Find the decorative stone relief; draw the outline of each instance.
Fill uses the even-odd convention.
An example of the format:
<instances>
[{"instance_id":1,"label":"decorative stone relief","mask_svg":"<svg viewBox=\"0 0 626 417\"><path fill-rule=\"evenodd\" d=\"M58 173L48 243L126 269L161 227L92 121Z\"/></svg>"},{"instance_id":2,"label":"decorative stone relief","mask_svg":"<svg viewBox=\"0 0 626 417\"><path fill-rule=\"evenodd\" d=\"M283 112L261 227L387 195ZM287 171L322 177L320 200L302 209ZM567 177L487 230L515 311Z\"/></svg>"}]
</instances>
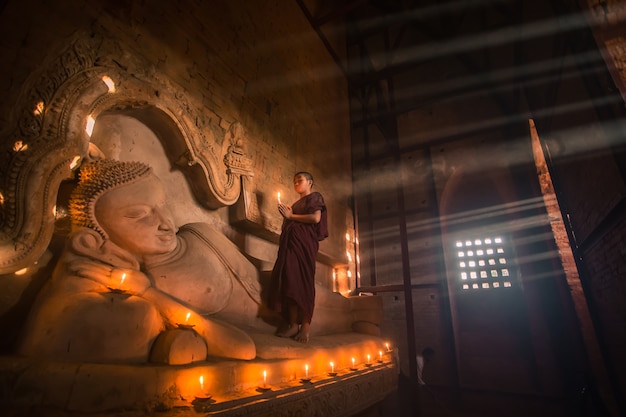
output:
<instances>
[{"instance_id":1,"label":"decorative stone relief","mask_svg":"<svg viewBox=\"0 0 626 417\"><path fill-rule=\"evenodd\" d=\"M244 127L234 120L230 122L195 103L183 89L169 81L155 70L153 66L104 35L100 37L77 34L68 47L51 64L32 76L15 108L11 126L0 133L1 152L0 159L0 274L9 273L32 265L45 251L54 229L57 192L62 181L73 178L75 170L83 159L89 158L90 124L102 113L117 113L129 115L145 123L157 133L175 166L185 174L198 201L207 208L213 209L234 204L241 193L241 179L253 175L252 164L245 151L247 136Z\"/></svg>"}]
</instances>

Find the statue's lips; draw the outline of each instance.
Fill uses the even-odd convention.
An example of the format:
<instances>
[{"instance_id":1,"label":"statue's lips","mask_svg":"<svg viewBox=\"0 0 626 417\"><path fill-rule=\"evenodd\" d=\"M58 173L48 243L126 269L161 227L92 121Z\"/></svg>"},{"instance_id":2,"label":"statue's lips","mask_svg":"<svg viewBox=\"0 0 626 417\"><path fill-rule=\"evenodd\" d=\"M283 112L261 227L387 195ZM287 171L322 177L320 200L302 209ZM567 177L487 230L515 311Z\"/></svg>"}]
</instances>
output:
<instances>
[{"instance_id":1,"label":"statue's lips","mask_svg":"<svg viewBox=\"0 0 626 417\"><path fill-rule=\"evenodd\" d=\"M165 234L157 235L157 238L162 241L167 242L172 241L177 236L173 233L167 233L169 234Z\"/></svg>"}]
</instances>

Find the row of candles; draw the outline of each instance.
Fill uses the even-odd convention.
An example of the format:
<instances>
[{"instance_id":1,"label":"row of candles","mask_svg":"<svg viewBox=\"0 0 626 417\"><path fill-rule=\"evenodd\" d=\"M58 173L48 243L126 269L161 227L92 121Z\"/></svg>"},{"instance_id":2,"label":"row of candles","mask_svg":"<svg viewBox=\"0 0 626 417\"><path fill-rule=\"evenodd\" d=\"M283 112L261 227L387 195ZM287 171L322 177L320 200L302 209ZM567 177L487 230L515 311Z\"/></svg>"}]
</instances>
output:
<instances>
[{"instance_id":1,"label":"row of candles","mask_svg":"<svg viewBox=\"0 0 626 417\"><path fill-rule=\"evenodd\" d=\"M310 382L312 378L309 373L309 367L308 363L304 365L304 377L299 380L304 383ZM333 377L338 374L337 369L334 362L330 360L327 375ZM263 371L263 384L259 388L263 390L271 389L267 383L267 378L268 374L266 368ZM349 368L350 371L354 371L358 370L356 361L355 357L351 357L351 365ZM372 358L370 354L366 354L366 360L363 366L368 367L372 366ZM380 363L384 362L383 350L379 350L377 362ZM386 352L391 352L390 344L386 341L385 346Z\"/></svg>"},{"instance_id":2,"label":"row of candles","mask_svg":"<svg viewBox=\"0 0 626 417\"><path fill-rule=\"evenodd\" d=\"M309 365L305 363L304 368L304 377L299 380L303 383L309 383L312 379L309 373ZM327 375L331 377L335 377L338 373L334 362L330 360ZM267 383L267 370L263 370L263 384L259 388L262 390L266 390L271 388ZM351 371L354 371L358 370L356 361L355 357L351 357L351 365L348 369ZM370 354L366 354L366 361L364 364L365 367L368 367L372 366L372 359ZM377 363L384 363L383 355L383 351L381 349L378 353L378 358ZM390 350L388 342L386 345L387 351L391 351Z\"/></svg>"},{"instance_id":3,"label":"row of candles","mask_svg":"<svg viewBox=\"0 0 626 417\"><path fill-rule=\"evenodd\" d=\"M268 382L268 378L269 374L267 369L263 369L262 374L262 384L257 387L257 391L268 391L272 389ZM205 378L202 374L199 378L200 390L203 396L195 397L200 399L205 398L210 398L211 396L205 389ZM310 383L312 379L310 372L310 368L307 362L304 366L304 376L300 378L300 383ZM334 377L338 375L338 370L334 361L330 361L329 364L327 375L331 377ZM358 369L357 359L353 356L351 359L351 365L348 369L351 371L357 371ZM366 367L372 367L372 358L370 354L366 354L366 361L362 364ZM378 353L377 363L384 363L384 354L382 349ZM385 345L386 352L391 352L392 350L388 341ZM317 377L320 375L313 375Z\"/></svg>"}]
</instances>

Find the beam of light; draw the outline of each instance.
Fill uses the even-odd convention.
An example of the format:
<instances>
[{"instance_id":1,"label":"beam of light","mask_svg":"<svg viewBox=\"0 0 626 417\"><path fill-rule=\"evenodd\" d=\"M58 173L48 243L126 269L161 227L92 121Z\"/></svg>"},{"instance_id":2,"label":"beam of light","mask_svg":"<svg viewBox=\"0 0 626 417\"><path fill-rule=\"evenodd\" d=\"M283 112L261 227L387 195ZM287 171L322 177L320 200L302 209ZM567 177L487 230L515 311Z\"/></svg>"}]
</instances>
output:
<instances>
[{"instance_id":1,"label":"beam of light","mask_svg":"<svg viewBox=\"0 0 626 417\"><path fill-rule=\"evenodd\" d=\"M13 147L13 151L16 152L22 152L27 150L28 148L28 144L24 143L22 140L18 140L14 142Z\"/></svg>"},{"instance_id":2,"label":"beam of light","mask_svg":"<svg viewBox=\"0 0 626 417\"><path fill-rule=\"evenodd\" d=\"M415 24L416 22L423 21L433 18L438 18L442 15L457 13L460 9L466 12L474 8L480 10L487 6L498 3L508 3L508 0L458 0L447 2L439 2L433 5L429 5L425 7L415 8L411 10L402 10L397 13L360 20L359 23L360 29L364 32L370 32L386 28L392 25Z\"/></svg>"},{"instance_id":3,"label":"beam of light","mask_svg":"<svg viewBox=\"0 0 626 417\"><path fill-rule=\"evenodd\" d=\"M513 44L523 39L525 41L542 38L579 30L584 30L602 24L602 19L585 12L581 12L533 22L526 22L520 25L512 25L490 31L470 35L464 34L456 38L443 41L436 41L397 50L391 62L396 65L419 62L426 62L437 58L489 48L497 47L506 44ZM389 62L387 50L376 54L370 54L370 59L374 61Z\"/></svg>"},{"instance_id":4,"label":"beam of light","mask_svg":"<svg viewBox=\"0 0 626 417\"><path fill-rule=\"evenodd\" d=\"M536 210L541 210L544 206L543 197L535 197L529 199L470 210L448 215L412 221L409 216L407 223L407 234L412 235L431 235L433 231L437 230L443 225L451 227L467 224L485 223L490 222L490 229L500 230L504 229L511 230L522 230L547 224L549 219L545 213L535 214ZM383 222L388 222L394 226L383 227L377 227L376 234L382 238L390 238L395 239L397 235L397 219L393 217L376 222L381 226ZM507 218L507 216L514 216L518 219L493 222L493 218ZM362 239L369 237L366 228L362 228L361 233ZM531 215L525 215L528 211Z\"/></svg>"},{"instance_id":5,"label":"beam of light","mask_svg":"<svg viewBox=\"0 0 626 417\"><path fill-rule=\"evenodd\" d=\"M586 68L582 70L560 72L565 65L561 57L514 67L492 70L488 74L468 75L439 82L418 83L395 91L396 108L402 108L402 103L407 102L407 106L415 107L415 101L427 103L434 101L442 103L447 101L469 99L474 97L514 91L518 89L522 79L525 88L547 85L557 81L563 81L594 73L599 68L605 69L605 62L598 53L591 52L574 55L568 55L568 59L581 62L598 63L598 68ZM386 115L382 112L381 117Z\"/></svg>"},{"instance_id":6,"label":"beam of light","mask_svg":"<svg viewBox=\"0 0 626 417\"><path fill-rule=\"evenodd\" d=\"M69 165L70 170L73 170L78 167L81 158L79 155L75 155Z\"/></svg>"},{"instance_id":7,"label":"beam of light","mask_svg":"<svg viewBox=\"0 0 626 417\"><path fill-rule=\"evenodd\" d=\"M91 138L95 124L95 120L92 115L89 115L87 118L85 130L89 137L90 136Z\"/></svg>"},{"instance_id":8,"label":"beam of light","mask_svg":"<svg viewBox=\"0 0 626 417\"><path fill-rule=\"evenodd\" d=\"M528 112L520 112L516 114L505 115L468 122L464 124L447 125L436 129L430 129L426 132L403 136L399 140L405 144L400 152L412 151L412 147L407 144L418 144L431 143L444 140L449 137L470 136L479 132L503 128L511 124L521 123L531 118L537 119L547 116L552 116L576 112L584 110L594 109L598 106L615 104L623 101L619 94L606 96L593 102L588 100L564 104L557 107L549 107ZM606 126L605 131L610 133L607 139L616 146L626 140L623 135L619 136L619 129L623 127L626 121L618 119L612 122L603 122L603 126ZM497 163L501 166L509 165L512 161L499 158L495 159L484 158L490 160L490 164ZM528 137L524 136L516 139L521 141L520 146L527 148ZM517 163L531 162L526 156L523 160L517 161ZM515 155L519 156L526 155L527 151ZM372 151L371 158L375 160L376 156ZM552 132L552 136L557 136L558 132ZM575 131L581 128L577 127L571 130ZM380 155L388 155L387 152ZM511 138L510 143L515 141Z\"/></svg>"},{"instance_id":9,"label":"beam of light","mask_svg":"<svg viewBox=\"0 0 626 417\"><path fill-rule=\"evenodd\" d=\"M109 76L105 75L100 79L107 85L108 91L109 93L113 93L116 91L116 87L114 82Z\"/></svg>"},{"instance_id":10,"label":"beam of light","mask_svg":"<svg viewBox=\"0 0 626 417\"><path fill-rule=\"evenodd\" d=\"M39 101L35 106L33 113L34 115L38 116L43 114L45 108L44 103L43 101Z\"/></svg>"}]
</instances>

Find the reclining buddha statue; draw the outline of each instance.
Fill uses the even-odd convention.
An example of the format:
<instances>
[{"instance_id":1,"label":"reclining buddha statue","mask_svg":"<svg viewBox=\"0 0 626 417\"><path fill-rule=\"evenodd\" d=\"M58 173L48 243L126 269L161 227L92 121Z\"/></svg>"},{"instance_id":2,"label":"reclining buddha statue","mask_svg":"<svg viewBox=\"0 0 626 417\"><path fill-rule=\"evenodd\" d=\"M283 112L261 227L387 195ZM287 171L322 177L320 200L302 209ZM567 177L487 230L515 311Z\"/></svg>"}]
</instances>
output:
<instances>
[{"instance_id":1,"label":"reclining buddha statue","mask_svg":"<svg viewBox=\"0 0 626 417\"><path fill-rule=\"evenodd\" d=\"M207 356L247 360L257 357L257 349L251 333L272 333L278 317L264 307L258 270L233 242L212 226L204 223L191 223L177 228L169 210L164 186L148 165L138 162L125 162L104 159L82 164L78 184L70 196L69 208L72 230L54 272L39 294L26 321L18 348L20 354L60 360L108 363L136 363L159 361L159 351L176 349L193 354L195 360L205 360ZM320 287L318 294L321 308L318 322L323 323L325 307L331 322L326 331L349 329L354 320L349 299ZM331 312L346 312L342 317Z\"/></svg>"}]
</instances>

